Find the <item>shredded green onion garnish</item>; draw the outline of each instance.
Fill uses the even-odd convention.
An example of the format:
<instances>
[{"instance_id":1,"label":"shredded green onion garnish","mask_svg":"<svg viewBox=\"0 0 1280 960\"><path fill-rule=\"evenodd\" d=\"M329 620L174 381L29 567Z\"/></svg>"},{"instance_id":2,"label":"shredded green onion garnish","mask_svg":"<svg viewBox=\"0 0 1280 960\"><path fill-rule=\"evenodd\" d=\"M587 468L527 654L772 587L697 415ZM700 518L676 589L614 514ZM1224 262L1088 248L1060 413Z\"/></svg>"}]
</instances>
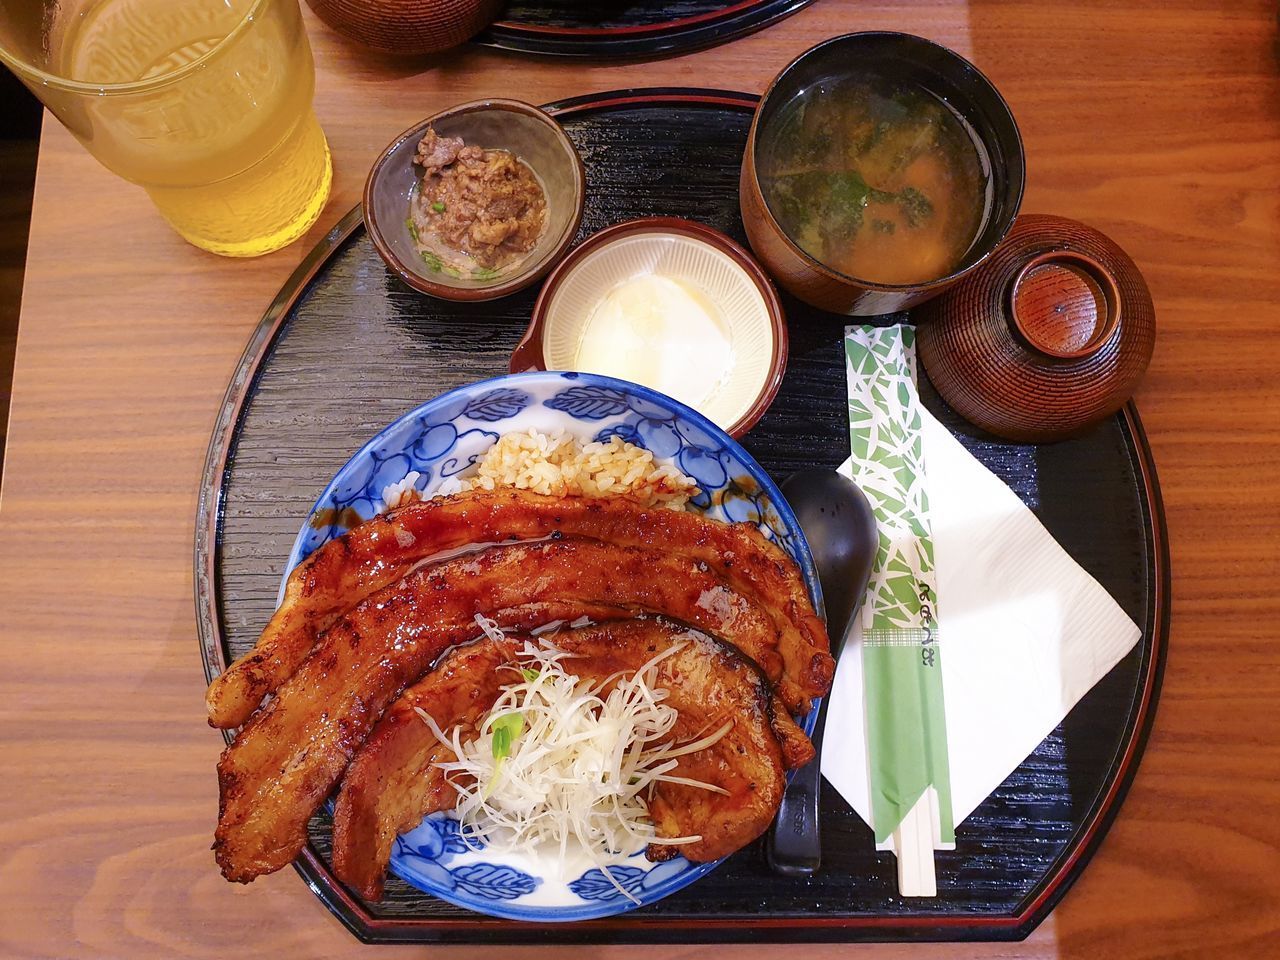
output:
<instances>
[{"instance_id":1,"label":"shredded green onion garnish","mask_svg":"<svg viewBox=\"0 0 1280 960\"><path fill-rule=\"evenodd\" d=\"M494 719L490 724L490 729L492 733L492 750L495 760L500 761L510 755L513 742L524 729L524 718L522 713L510 713Z\"/></svg>"},{"instance_id":2,"label":"shredded green onion garnish","mask_svg":"<svg viewBox=\"0 0 1280 960\"><path fill-rule=\"evenodd\" d=\"M572 673L572 656L555 648L553 635L526 642L517 652L516 681L506 685L473 740L464 742L459 727L446 734L424 710L420 716L458 759L438 764L459 793L456 811L466 835L475 836L495 851L557 849L562 864L571 845L584 851L624 895L631 896L610 873L609 864L650 844L682 844L701 837L658 838L648 815L648 799L657 783L676 783L725 794L723 787L677 775L678 758L713 746L733 727L732 719L708 735L678 745L672 735L679 713L665 701L669 693L656 685L659 663L684 647L681 643L657 654L631 675L619 674L594 684ZM496 641L503 637L492 621L476 618L483 631Z\"/></svg>"}]
</instances>

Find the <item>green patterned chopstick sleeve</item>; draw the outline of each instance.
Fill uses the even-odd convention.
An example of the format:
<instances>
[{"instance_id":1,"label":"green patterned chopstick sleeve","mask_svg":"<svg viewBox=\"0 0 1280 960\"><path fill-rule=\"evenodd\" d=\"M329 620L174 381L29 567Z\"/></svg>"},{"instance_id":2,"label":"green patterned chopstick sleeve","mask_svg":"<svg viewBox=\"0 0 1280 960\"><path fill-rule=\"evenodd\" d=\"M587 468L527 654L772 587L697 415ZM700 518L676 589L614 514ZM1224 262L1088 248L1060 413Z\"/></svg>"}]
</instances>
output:
<instances>
[{"instance_id":1,"label":"green patterned chopstick sleeve","mask_svg":"<svg viewBox=\"0 0 1280 960\"><path fill-rule=\"evenodd\" d=\"M877 844L884 844L930 785L937 791L940 843L951 846L954 842L933 551L922 444L920 403L915 384L914 328L850 326L845 336L853 475L873 506L879 529L879 548L863 611L863 662L873 823Z\"/></svg>"}]
</instances>

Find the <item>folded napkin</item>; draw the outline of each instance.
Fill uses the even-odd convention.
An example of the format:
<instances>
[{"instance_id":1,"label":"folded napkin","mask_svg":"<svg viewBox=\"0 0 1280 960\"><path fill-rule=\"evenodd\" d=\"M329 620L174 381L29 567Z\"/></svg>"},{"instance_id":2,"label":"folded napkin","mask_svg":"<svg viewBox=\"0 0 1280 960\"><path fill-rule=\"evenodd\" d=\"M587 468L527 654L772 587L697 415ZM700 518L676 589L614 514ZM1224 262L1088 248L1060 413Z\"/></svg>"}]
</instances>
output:
<instances>
[{"instance_id":1,"label":"folded napkin","mask_svg":"<svg viewBox=\"0 0 1280 960\"><path fill-rule=\"evenodd\" d=\"M1058 544L1016 494L972 456L923 405L916 403L922 440L940 622L939 645L953 816L958 825L1052 732L1078 700L1132 649L1141 631L1106 592ZM824 739L820 769L866 823L875 828L870 787L861 621L858 617L840 657L828 707L827 730L841 733ZM839 468L851 478L868 467L849 460Z\"/></svg>"}]
</instances>

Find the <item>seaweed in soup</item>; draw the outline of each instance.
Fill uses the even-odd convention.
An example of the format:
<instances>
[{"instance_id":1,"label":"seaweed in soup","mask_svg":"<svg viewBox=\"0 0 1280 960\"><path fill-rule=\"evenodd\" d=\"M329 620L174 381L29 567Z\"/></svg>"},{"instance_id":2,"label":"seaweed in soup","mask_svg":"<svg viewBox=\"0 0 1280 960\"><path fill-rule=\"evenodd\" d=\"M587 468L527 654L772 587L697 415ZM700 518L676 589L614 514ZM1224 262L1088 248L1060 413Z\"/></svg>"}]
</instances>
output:
<instances>
[{"instance_id":1,"label":"seaweed in soup","mask_svg":"<svg viewBox=\"0 0 1280 960\"><path fill-rule=\"evenodd\" d=\"M786 233L812 257L850 276L876 283L916 284L944 276L957 268L979 233L987 212L987 182L977 144L959 117L947 105L923 89L851 80L813 88L783 107L760 155L760 180L769 207Z\"/></svg>"}]
</instances>

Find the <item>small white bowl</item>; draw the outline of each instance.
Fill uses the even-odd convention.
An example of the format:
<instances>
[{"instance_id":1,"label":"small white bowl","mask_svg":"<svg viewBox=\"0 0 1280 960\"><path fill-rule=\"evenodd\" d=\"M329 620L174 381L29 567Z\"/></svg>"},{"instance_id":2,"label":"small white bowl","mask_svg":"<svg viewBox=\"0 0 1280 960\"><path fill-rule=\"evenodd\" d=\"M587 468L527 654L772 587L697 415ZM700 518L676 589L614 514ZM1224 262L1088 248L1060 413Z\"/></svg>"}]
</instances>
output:
<instances>
[{"instance_id":1,"label":"small white bowl","mask_svg":"<svg viewBox=\"0 0 1280 960\"><path fill-rule=\"evenodd\" d=\"M787 361L787 336L784 314L772 283L748 253L726 236L700 224L673 218L652 218L624 222L596 233L571 252L546 280L533 312L531 324L511 359L510 370L574 370L631 379L653 389L665 391L693 406L733 436L741 436L757 422L776 395ZM626 358L621 352L604 363L578 365L579 350L599 305L627 281L650 274L673 281L709 305L709 315L728 343L727 356L719 363L692 356L690 344L673 345L665 370L655 370L665 359L649 356ZM690 390L672 388L670 381L705 375L707 383L690 383Z\"/></svg>"}]
</instances>

